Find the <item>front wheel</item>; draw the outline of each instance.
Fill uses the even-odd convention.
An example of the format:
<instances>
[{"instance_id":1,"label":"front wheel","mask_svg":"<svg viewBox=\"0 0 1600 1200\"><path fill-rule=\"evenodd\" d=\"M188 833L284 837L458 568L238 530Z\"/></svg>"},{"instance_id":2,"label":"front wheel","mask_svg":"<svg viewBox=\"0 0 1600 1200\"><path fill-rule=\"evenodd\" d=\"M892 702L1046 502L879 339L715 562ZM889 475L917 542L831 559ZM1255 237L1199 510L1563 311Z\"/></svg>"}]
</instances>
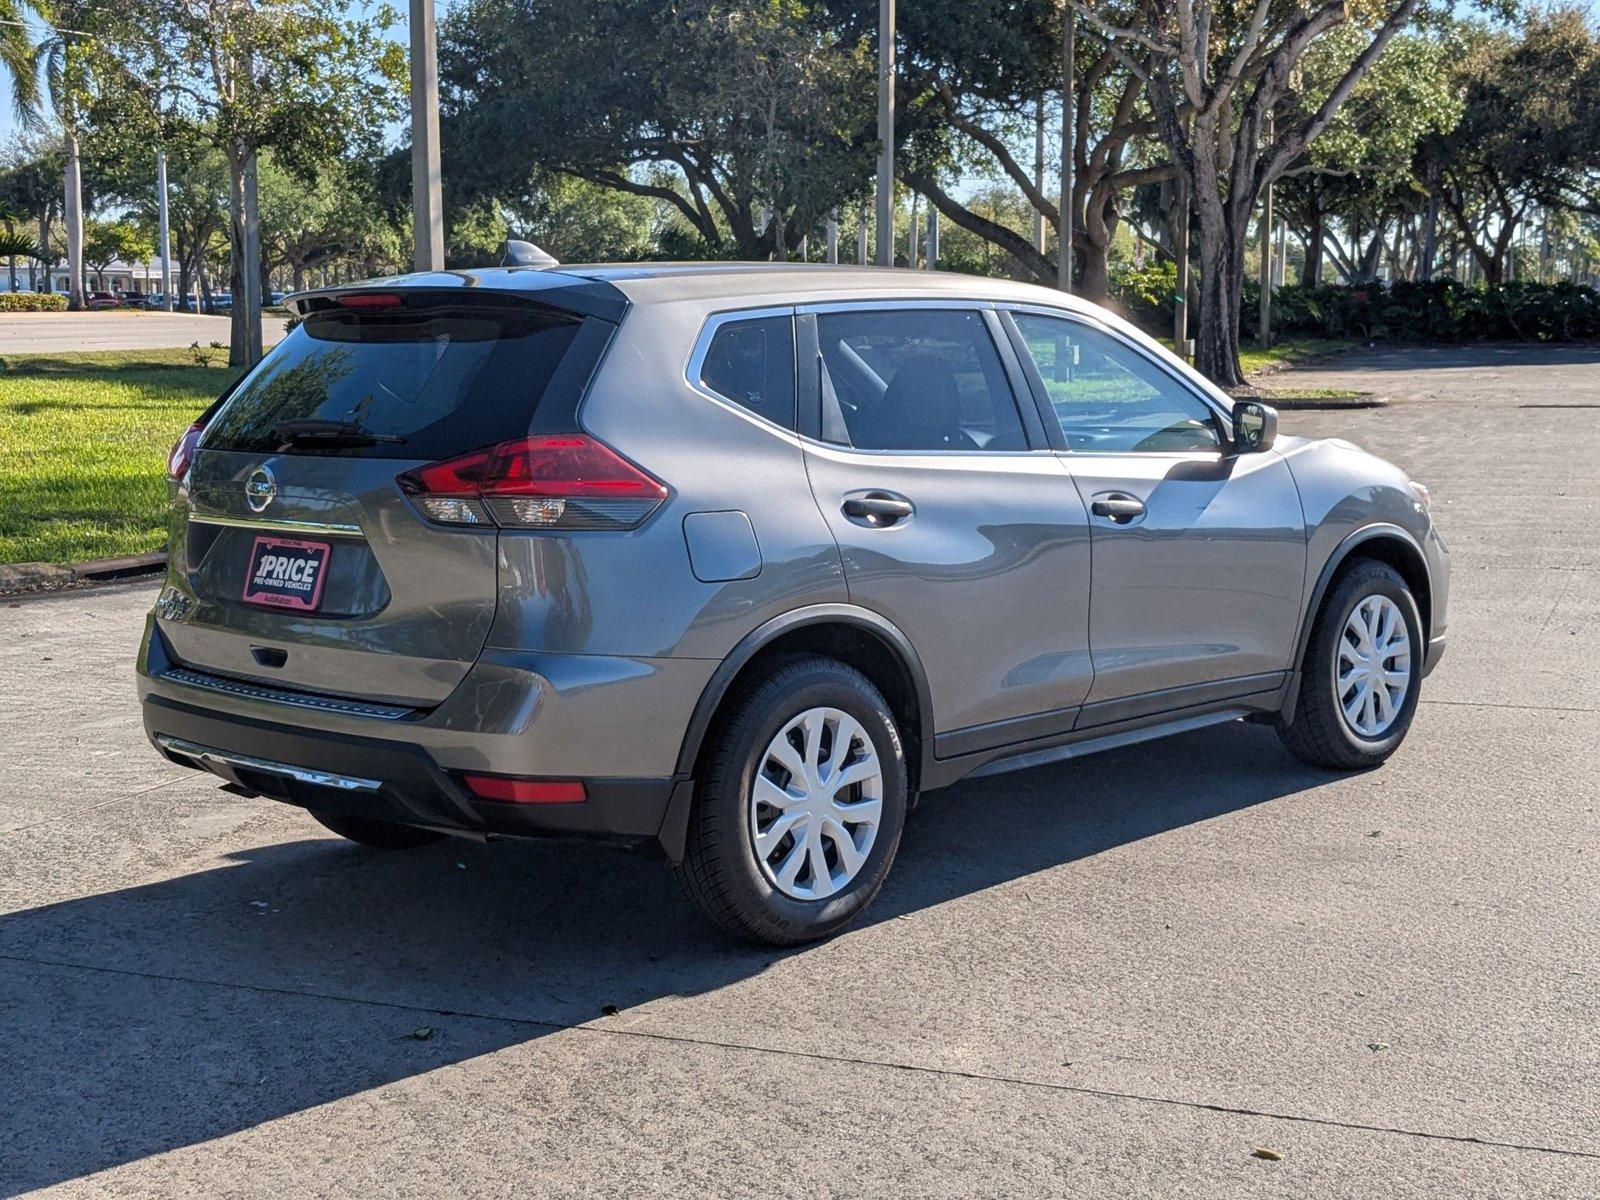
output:
<instances>
[{"instance_id":1,"label":"front wheel","mask_svg":"<svg viewBox=\"0 0 1600 1200\"><path fill-rule=\"evenodd\" d=\"M862 673L843 663L817 655L787 659L737 700L715 733L695 799L684 860L676 870L687 892L714 923L735 934L776 945L792 945L827 937L846 927L876 897L896 853L907 806L907 773L899 731L885 699Z\"/></svg>"},{"instance_id":2,"label":"front wheel","mask_svg":"<svg viewBox=\"0 0 1600 1200\"><path fill-rule=\"evenodd\" d=\"M1373 767L1383 762L1402 742L1412 721L1418 697L1424 648L1418 607L1406 583L1390 566L1374 561L1361 561L1338 581L1319 615L1308 646L1293 720L1278 727L1282 740L1293 753L1311 765L1346 770Z\"/></svg>"}]
</instances>

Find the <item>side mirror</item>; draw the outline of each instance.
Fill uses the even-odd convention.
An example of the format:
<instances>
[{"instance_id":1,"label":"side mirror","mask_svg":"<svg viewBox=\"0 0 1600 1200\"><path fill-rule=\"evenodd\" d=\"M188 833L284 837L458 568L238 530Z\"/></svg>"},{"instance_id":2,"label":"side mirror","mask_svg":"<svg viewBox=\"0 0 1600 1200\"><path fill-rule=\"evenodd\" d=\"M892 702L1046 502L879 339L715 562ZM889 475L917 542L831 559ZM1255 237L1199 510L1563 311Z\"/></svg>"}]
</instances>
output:
<instances>
[{"instance_id":1,"label":"side mirror","mask_svg":"<svg viewBox=\"0 0 1600 1200\"><path fill-rule=\"evenodd\" d=\"M1276 409L1269 405L1254 401L1241 401L1235 403L1232 408L1234 453L1249 453L1265 451L1275 443L1278 426L1278 414Z\"/></svg>"}]
</instances>

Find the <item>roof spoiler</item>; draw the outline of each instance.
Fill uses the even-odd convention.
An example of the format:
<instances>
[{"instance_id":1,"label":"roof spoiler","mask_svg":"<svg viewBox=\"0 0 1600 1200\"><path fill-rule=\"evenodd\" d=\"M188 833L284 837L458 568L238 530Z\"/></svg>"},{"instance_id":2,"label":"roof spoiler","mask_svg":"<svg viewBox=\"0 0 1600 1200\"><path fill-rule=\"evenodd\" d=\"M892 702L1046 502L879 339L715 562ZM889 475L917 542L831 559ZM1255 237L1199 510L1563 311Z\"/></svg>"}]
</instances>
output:
<instances>
[{"instance_id":1,"label":"roof spoiler","mask_svg":"<svg viewBox=\"0 0 1600 1200\"><path fill-rule=\"evenodd\" d=\"M524 240L508 239L501 265L508 267L552 268L560 265L557 259L533 243Z\"/></svg>"}]
</instances>

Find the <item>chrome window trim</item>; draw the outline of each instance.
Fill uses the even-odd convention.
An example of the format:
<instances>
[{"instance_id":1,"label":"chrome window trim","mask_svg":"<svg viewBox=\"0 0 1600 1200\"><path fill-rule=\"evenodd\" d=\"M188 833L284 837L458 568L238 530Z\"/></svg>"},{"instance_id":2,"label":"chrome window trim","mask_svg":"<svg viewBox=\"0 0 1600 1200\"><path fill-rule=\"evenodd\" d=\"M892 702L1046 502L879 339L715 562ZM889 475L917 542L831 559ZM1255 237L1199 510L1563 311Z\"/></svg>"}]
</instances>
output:
<instances>
[{"instance_id":1,"label":"chrome window trim","mask_svg":"<svg viewBox=\"0 0 1600 1200\"><path fill-rule=\"evenodd\" d=\"M725 310L708 315L697 335L684 369L683 381L694 393L715 403L725 410L755 424L765 431L776 434L794 445L800 445L802 440L797 431L757 414L733 399L715 391L703 382L700 377L711 343L722 326L742 321L776 317L788 317L792 321L796 314L795 306L763 306L754 308ZM799 397L797 385L796 406L796 422L798 426Z\"/></svg>"},{"instance_id":2,"label":"chrome window trim","mask_svg":"<svg viewBox=\"0 0 1600 1200\"><path fill-rule=\"evenodd\" d=\"M934 299L909 297L905 299L882 298L865 300L846 300L820 301L797 305L795 309L797 314L819 314L846 311L872 311L918 309L927 310L936 309L995 310L998 306L996 301L962 298L942 298Z\"/></svg>"},{"instance_id":3,"label":"chrome window trim","mask_svg":"<svg viewBox=\"0 0 1600 1200\"><path fill-rule=\"evenodd\" d=\"M364 532L360 526L354 524L297 520L259 517L245 518L203 513L190 510L187 517L189 523L248 529L262 529L272 532L319 534L329 536L364 537Z\"/></svg>"},{"instance_id":4,"label":"chrome window trim","mask_svg":"<svg viewBox=\"0 0 1600 1200\"><path fill-rule=\"evenodd\" d=\"M1110 337L1171 378L1182 390L1196 399L1222 422L1222 431L1232 427L1232 413L1230 408L1224 408L1220 402L1160 357L1150 353L1149 349L1122 332L1084 313L1035 303L1017 302L1002 302L996 306L1000 311L1044 316L1083 324ZM1165 453L1191 454L1198 452L1134 451L1103 452L1142 455ZM1218 449L1225 452L1228 447L1225 442ZM1064 453L1082 453L1068 450Z\"/></svg>"}]
</instances>

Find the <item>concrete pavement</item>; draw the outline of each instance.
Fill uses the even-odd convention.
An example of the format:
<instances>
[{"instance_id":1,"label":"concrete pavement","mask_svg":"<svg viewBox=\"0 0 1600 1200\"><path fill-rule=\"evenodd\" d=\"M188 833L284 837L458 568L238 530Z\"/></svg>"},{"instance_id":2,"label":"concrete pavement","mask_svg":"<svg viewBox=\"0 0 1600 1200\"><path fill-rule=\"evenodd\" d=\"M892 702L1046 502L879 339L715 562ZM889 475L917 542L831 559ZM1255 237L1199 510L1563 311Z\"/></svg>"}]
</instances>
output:
<instances>
[{"instance_id":1,"label":"concrete pavement","mask_svg":"<svg viewBox=\"0 0 1600 1200\"><path fill-rule=\"evenodd\" d=\"M457 843L389 857L349 848L294 809L231 797L148 751L132 701L131 663L150 584L0 603L0 1194L47 1186L53 1194L1088 1196L1600 1196L1600 424L1593 411L1600 354L1555 350L1508 363L1483 351L1450 358L1348 357L1292 382L1380 390L1398 401L1380 410L1285 414L1287 431L1345 435L1393 458L1431 486L1456 567L1449 655L1428 683L1410 741L1381 771L1339 777L1301 767L1266 729L1239 725L936 792L913 815L895 871L867 923L827 945L789 953L745 949L706 932L656 860L598 846Z\"/></svg>"},{"instance_id":2,"label":"concrete pavement","mask_svg":"<svg viewBox=\"0 0 1600 1200\"><path fill-rule=\"evenodd\" d=\"M91 350L134 350L187 347L196 342L205 347L215 341L227 346L230 339L230 318L225 316L117 310L71 313L20 313L0 314L0 354L27 353L56 353ZM270 347L284 337L284 317L268 316L262 319L263 342Z\"/></svg>"}]
</instances>

